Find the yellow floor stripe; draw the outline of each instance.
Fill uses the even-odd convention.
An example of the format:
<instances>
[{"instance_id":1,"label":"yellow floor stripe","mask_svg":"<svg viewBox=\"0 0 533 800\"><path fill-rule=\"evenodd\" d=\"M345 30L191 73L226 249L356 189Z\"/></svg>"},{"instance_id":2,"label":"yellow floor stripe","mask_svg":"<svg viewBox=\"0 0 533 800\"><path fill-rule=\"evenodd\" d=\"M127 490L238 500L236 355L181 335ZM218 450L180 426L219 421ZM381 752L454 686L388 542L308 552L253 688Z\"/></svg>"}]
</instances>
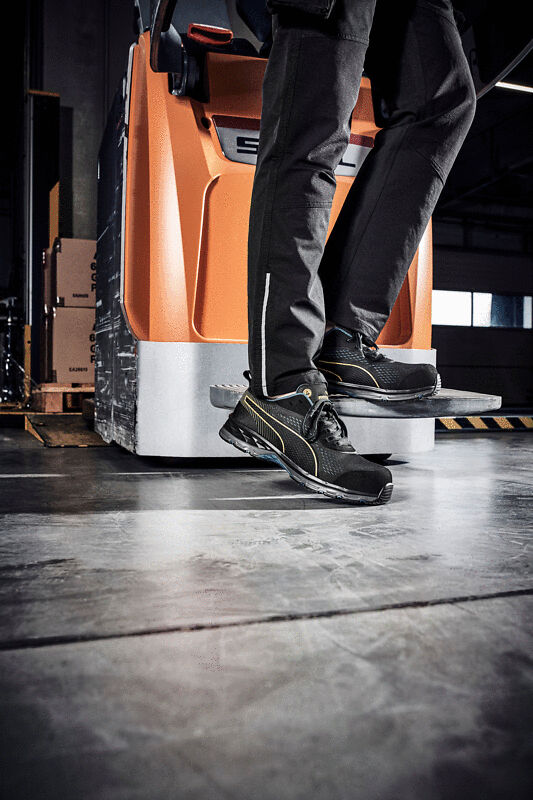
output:
<instances>
[{"instance_id":1,"label":"yellow floor stripe","mask_svg":"<svg viewBox=\"0 0 533 800\"><path fill-rule=\"evenodd\" d=\"M493 417L494 421L498 424L500 428L505 429L513 429L513 427L509 420L504 417Z\"/></svg>"},{"instance_id":2,"label":"yellow floor stripe","mask_svg":"<svg viewBox=\"0 0 533 800\"><path fill-rule=\"evenodd\" d=\"M481 431L494 431L495 429L491 423L495 423L500 430L507 430L514 431L526 429L533 430L533 416L525 416L517 417L510 415L509 417L499 416L482 418L478 416L470 416L463 418L438 418L438 421L449 430L462 430L466 431L474 429ZM462 419L466 419L472 428L463 422ZM518 423L519 420L525 428L522 428Z\"/></svg>"},{"instance_id":3,"label":"yellow floor stripe","mask_svg":"<svg viewBox=\"0 0 533 800\"><path fill-rule=\"evenodd\" d=\"M461 426L454 419L450 418L442 418L441 421L445 426L447 428L451 430L455 429L460 430Z\"/></svg>"},{"instance_id":4,"label":"yellow floor stripe","mask_svg":"<svg viewBox=\"0 0 533 800\"><path fill-rule=\"evenodd\" d=\"M477 429L488 429L488 427L483 420L479 417L478 417L471 416L467 417L468 421Z\"/></svg>"}]
</instances>

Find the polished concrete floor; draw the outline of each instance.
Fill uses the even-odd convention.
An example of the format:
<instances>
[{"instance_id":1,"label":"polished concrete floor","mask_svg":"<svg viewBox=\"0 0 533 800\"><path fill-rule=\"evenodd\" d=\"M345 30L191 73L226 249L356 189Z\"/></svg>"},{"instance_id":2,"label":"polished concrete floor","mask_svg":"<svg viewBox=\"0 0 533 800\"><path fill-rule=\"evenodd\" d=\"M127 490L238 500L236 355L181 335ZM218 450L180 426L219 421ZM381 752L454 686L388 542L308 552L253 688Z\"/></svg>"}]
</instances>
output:
<instances>
[{"instance_id":1,"label":"polished concrete floor","mask_svg":"<svg viewBox=\"0 0 533 800\"><path fill-rule=\"evenodd\" d=\"M443 436L433 452L392 462L396 490L389 505L362 508L338 504L305 492L282 472L245 459L221 465L139 459L117 448L47 449L21 430L0 429L0 797L7 798L197 800L520 800L533 797L533 579L529 560L533 527L533 433Z\"/></svg>"}]
</instances>

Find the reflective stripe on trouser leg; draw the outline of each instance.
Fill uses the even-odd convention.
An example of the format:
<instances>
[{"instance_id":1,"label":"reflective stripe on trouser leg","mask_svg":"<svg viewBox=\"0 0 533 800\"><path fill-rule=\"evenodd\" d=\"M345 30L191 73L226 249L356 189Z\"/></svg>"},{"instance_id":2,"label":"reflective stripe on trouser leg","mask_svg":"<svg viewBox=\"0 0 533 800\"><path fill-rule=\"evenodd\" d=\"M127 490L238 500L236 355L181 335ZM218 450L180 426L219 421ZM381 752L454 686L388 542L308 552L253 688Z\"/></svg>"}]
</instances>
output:
<instances>
[{"instance_id":1,"label":"reflective stripe on trouser leg","mask_svg":"<svg viewBox=\"0 0 533 800\"><path fill-rule=\"evenodd\" d=\"M266 316L268 301L271 274L267 272L266 276L262 309L261 330L261 365L262 369L261 373L262 377L262 389L265 396L268 396L266 370L266 338L265 334L266 324Z\"/></svg>"}]
</instances>

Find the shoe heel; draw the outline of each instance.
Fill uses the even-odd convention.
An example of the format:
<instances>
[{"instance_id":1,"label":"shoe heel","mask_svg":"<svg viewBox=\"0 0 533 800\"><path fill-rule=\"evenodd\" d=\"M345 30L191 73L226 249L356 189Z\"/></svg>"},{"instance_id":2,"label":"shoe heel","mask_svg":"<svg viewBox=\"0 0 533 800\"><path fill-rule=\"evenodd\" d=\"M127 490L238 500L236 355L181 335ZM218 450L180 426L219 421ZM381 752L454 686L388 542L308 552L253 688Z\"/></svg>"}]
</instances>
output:
<instances>
[{"instance_id":1,"label":"shoe heel","mask_svg":"<svg viewBox=\"0 0 533 800\"><path fill-rule=\"evenodd\" d=\"M228 419L219 431L219 436L226 442L232 445L243 452L253 456L271 459L273 455L263 447L259 445L258 441L254 438L252 433L244 430L230 419Z\"/></svg>"}]
</instances>

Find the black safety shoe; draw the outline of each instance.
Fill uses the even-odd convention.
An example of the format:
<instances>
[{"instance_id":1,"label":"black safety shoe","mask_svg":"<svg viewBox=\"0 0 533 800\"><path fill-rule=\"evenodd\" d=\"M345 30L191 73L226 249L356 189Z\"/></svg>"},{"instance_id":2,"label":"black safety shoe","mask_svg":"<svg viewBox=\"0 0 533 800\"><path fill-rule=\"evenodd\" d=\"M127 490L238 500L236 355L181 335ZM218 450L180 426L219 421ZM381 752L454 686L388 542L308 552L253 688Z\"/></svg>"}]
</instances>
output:
<instances>
[{"instance_id":1,"label":"black safety shoe","mask_svg":"<svg viewBox=\"0 0 533 800\"><path fill-rule=\"evenodd\" d=\"M385 400L404 400L427 396L438 393L440 386L440 377L435 367L430 364L419 364L403 363L389 358L379 351L375 342L359 333L336 327L326 333L321 351L315 363L328 381L328 388L331 394L342 394L361 398Z\"/></svg>"},{"instance_id":2,"label":"black safety shoe","mask_svg":"<svg viewBox=\"0 0 533 800\"><path fill-rule=\"evenodd\" d=\"M235 409L219 432L222 439L245 453L279 463L293 479L313 491L354 503L386 503L390 498L393 490L392 475L387 468L368 461L357 453L348 439L346 427L329 400L325 384L303 384L294 392L276 400L258 398L248 390L244 392Z\"/></svg>"}]
</instances>

